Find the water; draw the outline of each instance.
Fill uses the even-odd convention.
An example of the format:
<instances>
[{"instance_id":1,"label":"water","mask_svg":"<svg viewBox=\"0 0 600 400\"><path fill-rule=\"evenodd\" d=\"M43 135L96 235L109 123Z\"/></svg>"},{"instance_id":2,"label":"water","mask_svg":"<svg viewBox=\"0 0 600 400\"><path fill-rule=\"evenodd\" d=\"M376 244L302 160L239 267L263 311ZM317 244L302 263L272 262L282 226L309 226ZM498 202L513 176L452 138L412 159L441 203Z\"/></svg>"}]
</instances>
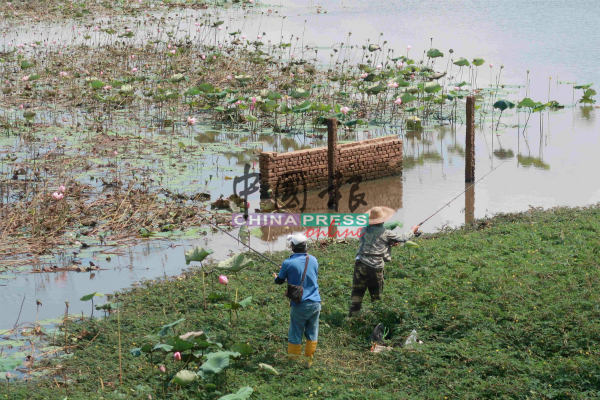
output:
<instances>
[{"instance_id":1,"label":"water","mask_svg":"<svg viewBox=\"0 0 600 400\"><path fill-rule=\"evenodd\" d=\"M387 41L386 48L395 48L395 56L406 53L406 45L411 44L410 56L416 58L431 45L447 54L452 47L455 57L483 57L487 63L479 69L479 86L495 81L502 63L501 83L526 85L527 70L530 70L530 97L537 101L553 99L570 106L573 97L572 86L557 81L600 84L600 73L596 60L600 44L600 33L593 24L600 18L600 10L593 1L507 1L501 4L473 1L456 2L438 1L423 2L411 0L400 3L376 0L367 3L359 1L323 1L319 3L303 0L291 2L286 0L272 6L277 13L256 15L244 20L238 12L222 14L233 16L226 21L230 31L241 29L249 35L265 32L265 38L277 43L281 34L286 38L304 35L302 42L320 47L319 59L328 63L331 45L346 41L349 31L353 45ZM458 226L468 220L501 212L524 211L529 207L578 206L600 202L600 188L593 177L599 166L600 134L595 107L575 107L543 114L543 132L538 114L532 116L526 134L521 131L526 114L508 110L501 122L511 125L520 124L521 128L502 128L498 135L490 129L491 121L485 121L476 134L476 178L480 178L499 165L498 169L427 222L422 229L430 233L444 226ZM170 242L153 242L131 248L126 254L99 265L107 270L93 273L17 274L15 279L1 280L0 299L5 309L0 315L0 328L11 328L17 318L23 296L28 293L20 321L35 319L35 298L43 301L39 319L55 317L64 312L64 301L69 299L72 310L88 312L89 304L77 301L81 296L95 291L107 293L129 286L132 282L180 273L185 264L183 257L184 247L168 247ZM464 190L464 159L465 127L458 124L455 130L448 126L428 129L421 133L401 132L405 145L405 168L403 176L361 184L370 205L390 205L398 209L393 219L402 222L405 229L423 220ZM194 242L182 243L187 247L198 244L213 248L216 259L225 259L230 251L240 252L242 248L231 238L217 235ZM264 241L253 238L253 246L260 250L283 250L285 231L266 231ZM213 182L215 193L231 194L232 181ZM326 211L325 201L310 193L311 209ZM524 98L522 88L506 97L512 100ZM257 196L250 199L252 208L258 207L259 200ZM436 69L445 71L445 61L437 64ZM287 16L281 33L281 15ZM341 194L347 196L348 187Z\"/></svg>"}]
</instances>

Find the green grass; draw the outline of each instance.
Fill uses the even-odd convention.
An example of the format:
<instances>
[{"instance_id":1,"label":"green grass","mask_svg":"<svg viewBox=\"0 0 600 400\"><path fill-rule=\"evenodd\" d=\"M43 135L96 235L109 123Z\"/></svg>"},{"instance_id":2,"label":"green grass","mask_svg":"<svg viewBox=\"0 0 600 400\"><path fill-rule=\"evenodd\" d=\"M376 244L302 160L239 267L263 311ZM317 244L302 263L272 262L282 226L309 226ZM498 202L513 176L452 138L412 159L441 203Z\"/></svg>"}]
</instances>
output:
<instances>
[{"instance_id":1,"label":"green grass","mask_svg":"<svg viewBox=\"0 0 600 400\"><path fill-rule=\"evenodd\" d=\"M229 293L253 297L252 307L240 311L236 329L229 326L229 315L214 302L204 312L201 275L193 271L174 281L149 281L118 295L124 306L121 318L123 349L123 387L118 386L117 317L83 324L89 332L72 358L61 361L72 379L66 391L52 380L34 382L35 391L22 384L11 387L14 398L61 398L77 399L100 398L149 398L140 387L150 388L153 398L164 398L157 369L154 373L144 359L131 357L127 350L145 343L144 335L157 333L161 326L183 317L187 319L177 327L177 333L202 330L226 348L238 342L249 343L255 350L249 360L234 363L222 378L218 390L202 381L179 391L171 387L165 392L170 399L214 399L248 385L255 389L251 399L548 399L585 399L600 397L600 207L577 209L559 209L500 215L488 220L479 220L464 228L420 240L420 249L394 248L392 262L387 265L383 301L373 305L366 298L361 316L347 319L356 242L332 245L322 250L309 249L320 261L319 283L323 302L319 345L312 370L286 360L286 349L289 307L282 293L284 288L273 284L272 267L257 259L255 268L230 277ZM397 347L387 353L371 354L368 338L373 327L381 321L391 330L386 344ZM400 347L413 328L425 344L412 351ZM217 282L218 273L207 276L207 294L224 290ZM257 368L259 363L272 364L281 375L269 375ZM180 365L168 360L169 371ZM278 253L273 258L283 260L288 254ZM105 388L100 394L101 377Z\"/></svg>"}]
</instances>

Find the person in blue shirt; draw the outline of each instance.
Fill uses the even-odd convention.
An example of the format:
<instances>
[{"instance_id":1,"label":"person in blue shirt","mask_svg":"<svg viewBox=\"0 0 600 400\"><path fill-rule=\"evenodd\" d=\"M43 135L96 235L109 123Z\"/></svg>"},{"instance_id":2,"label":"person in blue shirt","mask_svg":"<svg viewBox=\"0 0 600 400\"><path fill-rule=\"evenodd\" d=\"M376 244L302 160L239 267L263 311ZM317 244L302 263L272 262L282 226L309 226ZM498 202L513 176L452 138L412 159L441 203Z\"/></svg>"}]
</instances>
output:
<instances>
[{"instance_id":1,"label":"person in blue shirt","mask_svg":"<svg viewBox=\"0 0 600 400\"><path fill-rule=\"evenodd\" d=\"M318 284L318 262L315 257L307 254L308 239L304 234L288 235L287 241L294 253L282 263L279 274L274 273L275 283L281 285L286 281L290 284L300 286L305 266L306 258L309 257L305 279L303 285L303 292L302 301L298 304L291 302L290 323L288 338L288 356L293 359L297 359L301 356L302 336L306 336L305 356L308 360L308 365L310 366L317 347L321 301Z\"/></svg>"}]
</instances>

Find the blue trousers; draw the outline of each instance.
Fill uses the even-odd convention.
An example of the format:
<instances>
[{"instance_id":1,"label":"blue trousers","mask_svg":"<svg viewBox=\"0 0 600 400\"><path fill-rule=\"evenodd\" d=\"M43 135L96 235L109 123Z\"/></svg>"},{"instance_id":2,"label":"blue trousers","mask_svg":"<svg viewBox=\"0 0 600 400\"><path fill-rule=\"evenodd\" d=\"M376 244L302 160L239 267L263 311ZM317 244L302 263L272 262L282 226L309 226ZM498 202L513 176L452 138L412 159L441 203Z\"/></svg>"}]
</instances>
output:
<instances>
[{"instance_id":1,"label":"blue trousers","mask_svg":"<svg viewBox=\"0 0 600 400\"><path fill-rule=\"evenodd\" d=\"M302 336L304 335L309 341L318 341L319 319L321 308L321 303L308 300L306 300L298 305L291 306L290 317L290 324L288 336L288 342L292 344L302 344Z\"/></svg>"}]
</instances>

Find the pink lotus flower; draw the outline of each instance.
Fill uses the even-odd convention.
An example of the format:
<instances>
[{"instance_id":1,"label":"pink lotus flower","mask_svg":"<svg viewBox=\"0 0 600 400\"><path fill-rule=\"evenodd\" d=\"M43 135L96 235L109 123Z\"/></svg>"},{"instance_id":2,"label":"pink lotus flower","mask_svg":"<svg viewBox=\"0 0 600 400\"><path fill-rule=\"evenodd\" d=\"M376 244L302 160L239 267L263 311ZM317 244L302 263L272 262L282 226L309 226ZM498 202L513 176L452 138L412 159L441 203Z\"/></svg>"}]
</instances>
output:
<instances>
[{"instance_id":1,"label":"pink lotus flower","mask_svg":"<svg viewBox=\"0 0 600 400\"><path fill-rule=\"evenodd\" d=\"M54 142L58 142L58 138L56 137L54 137Z\"/></svg>"},{"instance_id":2,"label":"pink lotus flower","mask_svg":"<svg viewBox=\"0 0 600 400\"><path fill-rule=\"evenodd\" d=\"M64 195L63 194L59 192L54 192L56 193L53 193L52 197L57 200L59 200L63 199Z\"/></svg>"},{"instance_id":3,"label":"pink lotus flower","mask_svg":"<svg viewBox=\"0 0 600 400\"><path fill-rule=\"evenodd\" d=\"M218 28L219 31L223 29L222 28L220 25Z\"/></svg>"},{"instance_id":4,"label":"pink lotus flower","mask_svg":"<svg viewBox=\"0 0 600 400\"><path fill-rule=\"evenodd\" d=\"M111 85L105 85L103 88L103 90L107 91L113 88L112 87Z\"/></svg>"},{"instance_id":5,"label":"pink lotus flower","mask_svg":"<svg viewBox=\"0 0 600 400\"><path fill-rule=\"evenodd\" d=\"M213 56L213 60L216 60L216 56Z\"/></svg>"},{"instance_id":6,"label":"pink lotus flower","mask_svg":"<svg viewBox=\"0 0 600 400\"><path fill-rule=\"evenodd\" d=\"M169 53L173 54L176 54L177 51L174 49L169 51L171 52Z\"/></svg>"},{"instance_id":7,"label":"pink lotus flower","mask_svg":"<svg viewBox=\"0 0 600 400\"><path fill-rule=\"evenodd\" d=\"M195 26L199 26L200 24L199 23L195 23Z\"/></svg>"},{"instance_id":8,"label":"pink lotus flower","mask_svg":"<svg viewBox=\"0 0 600 400\"><path fill-rule=\"evenodd\" d=\"M234 78L230 75L229 74L226 78L229 80L233 79Z\"/></svg>"},{"instance_id":9,"label":"pink lotus flower","mask_svg":"<svg viewBox=\"0 0 600 400\"><path fill-rule=\"evenodd\" d=\"M454 89L455 91L459 91L462 89L458 86L455 86Z\"/></svg>"},{"instance_id":10,"label":"pink lotus flower","mask_svg":"<svg viewBox=\"0 0 600 400\"><path fill-rule=\"evenodd\" d=\"M117 150L116 150L113 152L114 156L117 156L118 154Z\"/></svg>"},{"instance_id":11,"label":"pink lotus flower","mask_svg":"<svg viewBox=\"0 0 600 400\"><path fill-rule=\"evenodd\" d=\"M367 74L366 72L362 74L359 76L363 79L367 77L368 76L368 72Z\"/></svg>"},{"instance_id":12,"label":"pink lotus flower","mask_svg":"<svg viewBox=\"0 0 600 400\"><path fill-rule=\"evenodd\" d=\"M376 69L382 69L382 65L380 64L378 65L377 65Z\"/></svg>"},{"instance_id":13,"label":"pink lotus flower","mask_svg":"<svg viewBox=\"0 0 600 400\"><path fill-rule=\"evenodd\" d=\"M135 67L133 69L132 67L132 72L136 72L139 70L137 69L139 68Z\"/></svg>"},{"instance_id":14,"label":"pink lotus flower","mask_svg":"<svg viewBox=\"0 0 600 400\"><path fill-rule=\"evenodd\" d=\"M67 77L68 75L68 73L64 71L62 71L58 74L62 77Z\"/></svg>"},{"instance_id":15,"label":"pink lotus flower","mask_svg":"<svg viewBox=\"0 0 600 400\"><path fill-rule=\"evenodd\" d=\"M22 79L22 81L28 81L29 80L29 76L23 76Z\"/></svg>"},{"instance_id":16,"label":"pink lotus flower","mask_svg":"<svg viewBox=\"0 0 600 400\"><path fill-rule=\"evenodd\" d=\"M251 100L254 105L257 101L256 97L252 97Z\"/></svg>"},{"instance_id":17,"label":"pink lotus flower","mask_svg":"<svg viewBox=\"0 0 600 400\"><path fill-rule=\"evenodd\" d=\"M344 114L346 115L350 110L350 108L346 106L343 107L339 110Z\"/></svg>"},{"instance_id":18,"label":"pink lotus flower","mask_svg":"<svg viewBox=\"0 0 600 400\"><path fill-rule=\"evenodd\" d=\"M409 50L413 47L411 45L407 45L406 49L407 47L407 50Z\"/></svg>"},{"instance_id":19,"label":"pink lotus flower","mask_svg":"<svg viewBox=\"0 0 600 400\"><path fill-rule=\"evenodd\" d=\"M413 73L411 76L411 79L414 79L415 77L415 76Z\"/></svg>"},{"instance_id":20,"label":"pink lotus flower","mask_svg":"<svg viewBox=\"0 0 600 400\"><path fill-rule=\"evenodd\" d=\"M228 279L225 275L221 275L219 278L219 283L223 285L227 285L228 283Z\"/></svg>"},{"instance_id":21,"label":"pink lotus flower","mask_svg":"<svg viewBox=\"0 0 600 400\"><path fill-rule=\"evenodd\" d=\"M493 68L493 64L491 62L489 65L490 68Z\"/></svg>"},{"instance_id":22,"label":"pink lotus flower","mask_svg":"<svg viewBox=\"0 0 600 400\"><path fill-rule=\"evenodd\" d=\"M66 189L67 188L63 185L62 184L59 188L59 191L63 193L65 193Z\"/></svg>"},{"instance_id":23,"label":"pink lotus flower","mask_svg":"<svg viewBox=\"0 0 600 400\"><path fill-rule=\"evenodd\" d=\"M173 357L174 357L175 362L176 361L181 361L182 358L180 352L175 352Z\"/></svg>"},{"instance_id":24,"label":"pink lotus flower","mask_svg":"<svg viewBox=\"0 0 600 400\"><path fill-rule=\"evenodd\" d=\"M135 57L136 56L132 54L132 56L131 54L129 58L133 60Z\"/></svg>"},{"instance_id":25,"label":"pink lotus flower","mask_svg":"<svg viewBox=\"0 0 600 400\"><path fill-rule=\"evenodd\" d=\"M398 62L400 63L397 63L396 67L399 68L403 68L404 64L403 62Z\"/></svg>"},{"instance_id":26,"label":"pink lotus flower","mask_svg":"<svg viewBox=\"0 0 600 400\"><path fill-rule=\"evenodd\" d=\"M161 373L166 373L166 369L164 365L160 365L159 368L158 368Z\"/></svg>"},{"instance_id":27,"label":"pink lotus flower","mask_svg":"<svg viewBox=\"0 0 600 400\"><path fill-rule=\"evenodd\" d=\"M398 88L399 86L400 85L396 82L392 82L394 81L388 83L388 85L389 88Z\"/></svg>"},{"instance_id":28,"label":"pink lotus flower","mask_svg":"<svg viewBox=\"0 0 600 400\"><path fill-rule=\"evenodd\" d=\"M206 55L204 54L202 54L201 57L202 60L205 60L206 59Z\"/></svg>"},{"instance_id":29,"label":"pink lotus flower","mask_svg":"<svg viewBox=\"0 0 600 400\"><path fill-rule=\"evenodd\" d=\"M238 100L238 101L233 104L240 106L238 105L242 104L241 100Z\"/></svg>"},{"instance_id":30,"label":"pink lotus flower","mask_svg":"<svg viewBox=\"0 0 600 400\"><path fill-rule=\"evenodd\" d=\"M399 98L397 98L394 102L394 104L399 105L403 104L402 103L402 100Z\"/></svg>"},{"instance_id":31,"label":"pink lotus flower","mask_svg":"<svg viewBox=\"0 0 600 400\"><path fill-rule=\"evenodd\" d=\"M193 117L188 117L187 119L187 123L190 125L195 125L197 121L197 119Z\"/></svg>"},{"instance_id":32,"label":"pink lotus flower","mask_svg":"<svg viewBox=\"0 0 600 400\"><path fill-rule=\"evenodd\" d=\"M24 105L22 103L19 107L20 109L24 109Z\"/></svg>"},{"instance_id":33,"label":"pink lotus flower","mask_svg":"<svg viewBox=\"0 0 600 400\"><path fill-rule=\"evenodd\" d=\"M263 36L259 35L258 34L257 39L262 39L262 37Z\"/></svg>"},{"instance_id":34,"label":"pink lotus flower","mask_svg":"<svg viewBox=\"0 0 600 400\"><path fill-rule=\"evenodd\" d=\"M246 39L246 36L244 35L241 36L242 39Z\"/></svg>"}]
</instances>

